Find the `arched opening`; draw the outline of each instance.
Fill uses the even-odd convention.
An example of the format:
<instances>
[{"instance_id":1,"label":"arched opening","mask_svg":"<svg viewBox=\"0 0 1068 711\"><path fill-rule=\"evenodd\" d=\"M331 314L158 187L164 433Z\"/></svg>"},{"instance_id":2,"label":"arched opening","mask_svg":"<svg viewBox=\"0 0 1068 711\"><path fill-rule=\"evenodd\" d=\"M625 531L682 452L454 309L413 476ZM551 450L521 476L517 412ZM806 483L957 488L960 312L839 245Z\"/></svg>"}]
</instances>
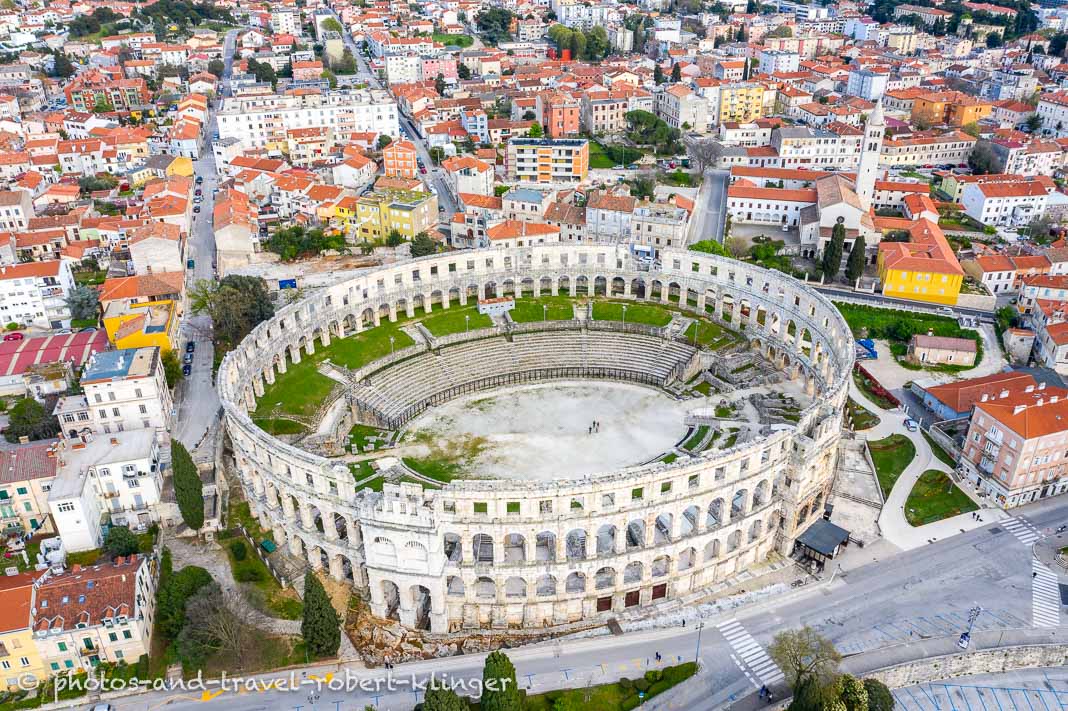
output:
<instances>
[{"instance_id":1,"label":"arched opening","mask_svg":"<svg viewBox=\"0 0 1068 711\"><path fill-rule=\"evenodd\" d=\"M586 579L585 575L579 572L573 572L567 576L565 583L565 592L570 594L579 593L584 593L586 589Z\"/></svg>"},{"instance_id":2,"label":"arched opening","mask_svg":"<svg viewBox=\"0 0 1068 711\"><path fill-rule=\"evenodd\" d=\"M683 511L680 523L680 537L686 537L698 534L698 522L700 510L698 506L691 506Z\"/></svg>"},{"instance_id":3,"label":"arched opening","mask_svg":"<svg viewBox=\"0 0 1068 711\"><path fill-rule=\"evenodd\" d=\"M625 566L623 577L623 584L625 585L637 583L641 582L643 574L643 567L642 562L634 561Z\"/></svg>"},{"instance_id":4,"label":"arched opening","mask_svg":"<svg viewBox=\"0 0 1068 711\"><path fill-rule=\"evenodd\" d=\"M711 502L708 508L706 522L706 530L713 530L719 527L723 522L723 511L724 503L723 499L719 498Z\"/></svg>"},{"instance_id":5,"label":"arched opening","mask_svg":"<svg viewBox=\"0 0 1068 711\"><path fill-rule=\"evenodd\" d=\"M462 579L458 576L447 576L447 586L446 595L454 597L461 597L465 595L465 586Z\"/></svg>"},{"instance_id":6,"label":"arched opening","mask_svg":"<svg viewBox=\"0 0 1068 711\"><path fill-rule=\"evenodd\" d=\"M655 521L654 530L654 545L660 545L670 543L672 539L671 536L672 532L673 518L672 514L668 513L664 513L659 515Z\"/></svg>"},{"instance_id":7,"label":"arched opening","mask_svg":"<svg viewBox=\"0 0 1068 711\"><path fill-rule=\"evenodd\" d=\"M690 570L695 564L697 555L695 549L691 547L684 550L679 554L678 569L680 571Z\"/></svg>"},{"instance_id":8,"label":"arched opening","mask_svg":"<svg viewBox=\"0 0 1068 711\"><path fill-rule=\"evenodd\" d=\"M749 542L751 543L755 542L760 538L762 531L762 522L758 519L753 521L749 530Z\"/></svg>"},{"instance_id":9,"label":"arched opening","mask_svg":"<svg viewBox=\"0 0 1068 711\"><path fill-rule=\"evenodd\" d=\"M381 561L383 565L395 565L397 557L396 549L392 541L383 537L375 537L372 543L372 552Z\"/></svg>"},{"instance_id":10,"label":"arched opening","mask_svg":"<svg viewBox=\"0 0 1068 711\"><path fill-rule=\"evenodd\" d=\"M383 603L385 611L385 618L390 620L399 621L399 611L400 599L398 587L391 581L387 580L383 580L381 586L383 597Z\"/></svg>"},{"instance_id":11,"label":"arched opening","mask_svg":"<svg viewBox=\"0 0 1068 711\"><path fill-rule=\"evenodd\" d=\"M494 544L491 536L484 534L476 534L472 540L472 545L473 559L476 564L483 563L488 563L492 564L494 561Z\"/></svg>"},{"instance_id":12,"label":"arched opening","mask_svg":"<svg viewBox=\"0 0 1068 711\"><path fill-rule=\"evenodd\" d=\"M664 555L654 559L651 566L651 575L653 578L662 577L668 574L670 569L670 557Z\"/></svg>"},{"instance_id":13,"label":"arched opening","mask_svg":"<svg viewBox=\"0 0 1068 711\"><path fill-rule=\"evenodd\" d=\"M743 534L741 530L735 530L728 536L727 543L727 552L731 553L737 550L740 546L742 542Z\"/></svg>"},{"instance_id":14,"label":"arched opening","mask_svg":"<svg viewBox=\"0 0 1068 711\"><path fill-rule=\"evenodd\" d=\"M551 575L543 575L538 578L536 582L536 597L548 597L556 595L556 590L557 582L555 577Z\"/></svg>"},{"instance_id":15,"label":"arched opening","mask_svg":"<svg viewBox=\"0 0 1068 711\"><path fill-rule=\"evenodd\" d=\"M645 525L643 521L637 520L629 522L626 533L626 549L630 550L644 547L645 543Z\"/></svg>"},{"instance_id":16,"label":"arched opening","mask_svg":"<svg viewBox=\"0 0 1068 711\"><path fill-rule=\"evenodd\" d=\"M739 517L744 516L747 511L747 502L748 492L744 489L737 491L732 500L730 520L735 520Z\"/></svg>"},{"instance_id":17,"label":"arched opening","mask_svg":"<svg viewBox=\"0 0 1068 711\"><path fill-rule=\"evenodd\" d=\"M476 598L483 600L491 600L496 598L496 584L490 577L482 576L476 579L474 587Z\"/></svg>"},{"instance_id":18,"label":"arched opening","mask_svg":"<svg viewBox=\"0 0 1068 711\"><path fill-rule=\"evenodd\" d=\"M752 504L754 508L764 505L768 502L768 493L769 485L767 480L762 480L756 487L754 491L753 500Z\"/></svg>"},{"instance_id":19,"label":"arched opening","mask_svg":"<svg viewBox=\"0 0 1068 711\"><path fill-rule=\"evenodd\" d=\"M415 629L430 631L431 596L429 589L421 585L412 585L410 590L415 616Z\"/></svg>"},{"instance_id":20,"label":"arched opening","mask_svg":"<svg viewBox=\"0 0 1068 711\"><path fill-rule=\"evenodd\" d=\"M566 537L565 550L567 560L584 560L587 556L587 535L585 530L578 529L570 531Z\"/></svg>"},{"instance_id":21,"label":"arched opening","mask_svg":"<svg viewBox=\"0 0 1068 711\"><path fill-rule=\"evenodd\" d=\"M536 561L540 562L547 561L554 561L556 556L556 537L554 533L547 531L536 534Z\"/></svg>"},{"instance_id":22,"label":"arched opening","mask_svg":"<svg viewBox=\"0 0 1068 711\"><path fill-rule=\"evenodd\" d=\"M705 545L704 552L704 558L705 562L716 560L720 555L720 540L711 540Z\"/></svg>"},{"instance_id":23,"label":"arched opening","mask_svg":"<svg viewBox=\"0 0 1068 711\"><path fill-rule=\"evenodd\" d=\"M615 583L616 572L614 568L608 567L603 567L596 572L595 577L595 589L600 590L613 587Z\"/></svg>"},{"instance_id":24,"label":"arched opening","mask_svg":"<svg viewBox=\"0 0 1068 711\"><path fill-rule=\"evenodd\" d=\"M459 535L454 533L445 533L443 539L443 548L447 561L454 564L461 564L463 559L461 539Z\"/></svg>"},{"instance_id":25,"label":"arched opening","mask_svg":"<svg viewBox=\"0 0 1068 711\"><path fill-rule=\"evenodd\" d=\"M505 536L504 549L504 559L506 563L521 563L526 561L526 547L525 538L520 534L512 533Z\"/></svg>"},{"instance_id":26,"label":"arched opening","mask_svg":"<svg viewBox=\"0 0 1068 711\"><path fill-rule=\"evenodd\" d=\"M508 578L505 583L505 597L510 598L522 598L526 597L526 582L523 578L516 576Z\"/></svg>"},{"instance_id":27,"label":"arched opening","mask_svg":"<svg viewBox=\"0 0 1068 711\"><path fill-rule=\"evenodd\" d=\"M334 513L334 526L338 539L344 541L348 540L348 523L346 518L342 514Z\"/></svg>"},{"instance_id":28,"label":"arched opening","mask_svg":"<svg viewBox=\"0 0 1068 711\"><path fill-rule=\"evenodd\" d=\"M598 528L596 544L597 550L596 552L598 556L614 555L616 544L617 528L613 525L607 524Z\"/></svg>"}]
</instances>

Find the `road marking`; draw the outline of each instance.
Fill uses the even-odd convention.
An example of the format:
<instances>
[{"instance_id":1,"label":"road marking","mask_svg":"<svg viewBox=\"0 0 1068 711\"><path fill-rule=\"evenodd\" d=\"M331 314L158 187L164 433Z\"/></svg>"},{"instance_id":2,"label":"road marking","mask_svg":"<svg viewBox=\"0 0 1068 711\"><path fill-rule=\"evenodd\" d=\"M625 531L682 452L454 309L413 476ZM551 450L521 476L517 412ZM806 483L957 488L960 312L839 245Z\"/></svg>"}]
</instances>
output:
<instances>
[{"instance_id":1,"label":"road marking","mask_svg":"<svg viewBox=\"0 0 1068 711\"><path fill-rule=\"evenodd\" d=\"M754 686L769 685L785 678L782 672L766 652L744 628L737 620L730 620L716 626L728 642L732 649L731 658Z\"/></svg>"},{"instance_id":2,"label":"road marking","mask_svg":"<svg viewBox=\"0 0 1068 711\"><path fill-rule=\"evenodd\" d=\"M1060 600L1057 576L1036 559L1032 559L1033 569L1032 591L1033 595L1033 610L1032 614L1034 627L1058 627L1060 623Z\"/></svg>"},{"instance_id":3,"label":"road marking","mask_svg":"<svg viewBox=\"0 0 1068 711\"><path fill-rule=\"evenodd\" d=\"M1001 525L1008 530L1022 543L1029 546L1042 537L1038 530L1026 519L1020 516L1001 521Z\"/></svg>"}]
</instances>

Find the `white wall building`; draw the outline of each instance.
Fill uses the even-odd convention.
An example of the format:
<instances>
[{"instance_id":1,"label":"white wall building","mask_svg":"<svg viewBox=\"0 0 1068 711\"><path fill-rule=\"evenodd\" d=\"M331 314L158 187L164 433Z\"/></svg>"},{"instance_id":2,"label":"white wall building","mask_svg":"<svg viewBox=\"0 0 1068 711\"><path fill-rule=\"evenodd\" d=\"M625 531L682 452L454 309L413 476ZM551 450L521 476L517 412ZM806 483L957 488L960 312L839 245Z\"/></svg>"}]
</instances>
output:
<instances>
[{"instance_id":1,"label":"white wall building","mask_svg":"<svg viewBox=\"0 0 1068 711\"><path fill-rule=\"evenodd\" d=\"M69 263L60 259L40 262L26 262L0 268L0 324L17 323L47 329L66 328L70 326L71 315L65 299L75 285Z\"/></svg>"},{"instance_id":2,"label":"white wall building","mask_svg":"<svg viewBox=\"0 0 1068 711\"><path fill-rule=\"evenodd\" d=\"M985 225L1013 227L1026 225L1044 213L1048 197L1047 189L1040 183L1033 181L1012 183L967 183L962 192L961 202L968 216Z\"/></svg>"},{"instance_id":3,"label":"white wall building","mask_svg":"<svg viewBox=\"0 0 1068 711\"><path fill-rule=\"evenodd\" d=\"M888 71L882 70L861 69L850 71L846 91L847 95L859 97L871 101L876 101L882 97L887 90L890 76Z\"/></svg>"},{"instance_id":4,"label":"white wall building","mask_svg":"<svg viewBox=\"0 0 1068 711\"><path fill-rule=\"evenodd\" d=\"M784 51L780 50L765 50L760 51L759 60L759 72L762 74L786 73L798 71L799 65L799 56L797 52Z\"/></svg>"}]
</instances>

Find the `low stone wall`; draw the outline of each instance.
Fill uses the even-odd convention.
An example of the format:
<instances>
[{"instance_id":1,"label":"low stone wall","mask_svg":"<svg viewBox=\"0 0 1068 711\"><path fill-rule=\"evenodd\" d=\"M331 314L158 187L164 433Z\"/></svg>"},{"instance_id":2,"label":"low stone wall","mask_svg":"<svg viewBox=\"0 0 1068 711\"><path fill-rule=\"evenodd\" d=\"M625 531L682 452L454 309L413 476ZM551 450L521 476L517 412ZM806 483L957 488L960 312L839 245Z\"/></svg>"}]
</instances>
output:
<instances>
[{"instance_id":1,"label":"low stone wall","mask_svg":"<svg viewBox=\"0 0 1068 711\"><path fill-rule=\"evenodd\" d=\"M996 307L996 296L988 294L987 295L959 293L956 305L957 307L988 311L994 311Z\"/></svg>"},{"instance_id":2,"label":"low stone wall","mask_svg":"<svg viewBox=\"0 0 1068 711\"><path fill-rule=\"evenodd\" d=\"M999 673L1028 668L1061 667L1068 664L1068 645L1056 644L1052 645L1030 645L969 652L922 659L869 672L864 676L877 678L891 688L897 688L969 675Z\"/></svg>"}]
</instances>

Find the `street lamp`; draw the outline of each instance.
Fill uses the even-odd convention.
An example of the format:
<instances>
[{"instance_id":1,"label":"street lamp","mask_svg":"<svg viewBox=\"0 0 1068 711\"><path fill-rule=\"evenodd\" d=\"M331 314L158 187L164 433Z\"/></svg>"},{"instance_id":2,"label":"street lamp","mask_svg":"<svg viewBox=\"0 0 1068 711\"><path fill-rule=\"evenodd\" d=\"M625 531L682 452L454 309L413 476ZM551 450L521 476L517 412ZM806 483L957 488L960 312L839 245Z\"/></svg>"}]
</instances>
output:
<instances>
[{"instance_id":1,"label":"street lamp","mask_svg":"<svg viewBox=\"0 0 1068 711\"><path fill-rule=\"evenodd\" d=\"M627 305L624 304L622 307L622 319L623 329L625 332L625 326L626 322L625 320L627 308Z\"/></svg>"},{"instance_id":2,"label":"street lamp","mask_svg":"<svg viewBox=\"0 0 1068 711\"><path fill-rule=\"evenodd\" d=\"M961 634L957 644L958 648L964 650L968 649L970 642L970 634L973 628L975 622L983 610L981 606L977 605L969 610L968 621L968 627L967 631Z\"/></svg>"},{"instance_id":3,"label":"street lamp","mask_svg":"<svg viewBox=\"0 0 1068 711\"><path fill-rule=\"evenodd\" d=\"M391 347L391 355L393 354L395 350L394 346L395 342L395 337L390 335L389 339Z\"/></svg>"},{"instance_id":4,"label":"street lamp","mask_svg":"<svg viewBox=\"0 0 1068 711\"><path fill-rule=\"evenodd\" d=\"M543 303L543 321L547 321L547 305Z\"/></svg>"},{"instance_id":5,"label":"street lamp","mask_svg":"<svg viewBox=\"0 0 1068 711\"><path fill-rule=\"evenodd\" d=\"M699 659L701 642L702 631L704 626L704 622L702 621L697 624L697 636L695 656L695 664L699 663Z\"/></svg>"},{"instance_id":6,"label":"street lamp","mask_svg":"<svg viewBox=\"0 0 1068 711\"><path fill-rule=\"evenodd\" d=\"M469 331L469 323L470 317L469 315L465 315L465 333Z\"/></svg>"}]
</instances>

